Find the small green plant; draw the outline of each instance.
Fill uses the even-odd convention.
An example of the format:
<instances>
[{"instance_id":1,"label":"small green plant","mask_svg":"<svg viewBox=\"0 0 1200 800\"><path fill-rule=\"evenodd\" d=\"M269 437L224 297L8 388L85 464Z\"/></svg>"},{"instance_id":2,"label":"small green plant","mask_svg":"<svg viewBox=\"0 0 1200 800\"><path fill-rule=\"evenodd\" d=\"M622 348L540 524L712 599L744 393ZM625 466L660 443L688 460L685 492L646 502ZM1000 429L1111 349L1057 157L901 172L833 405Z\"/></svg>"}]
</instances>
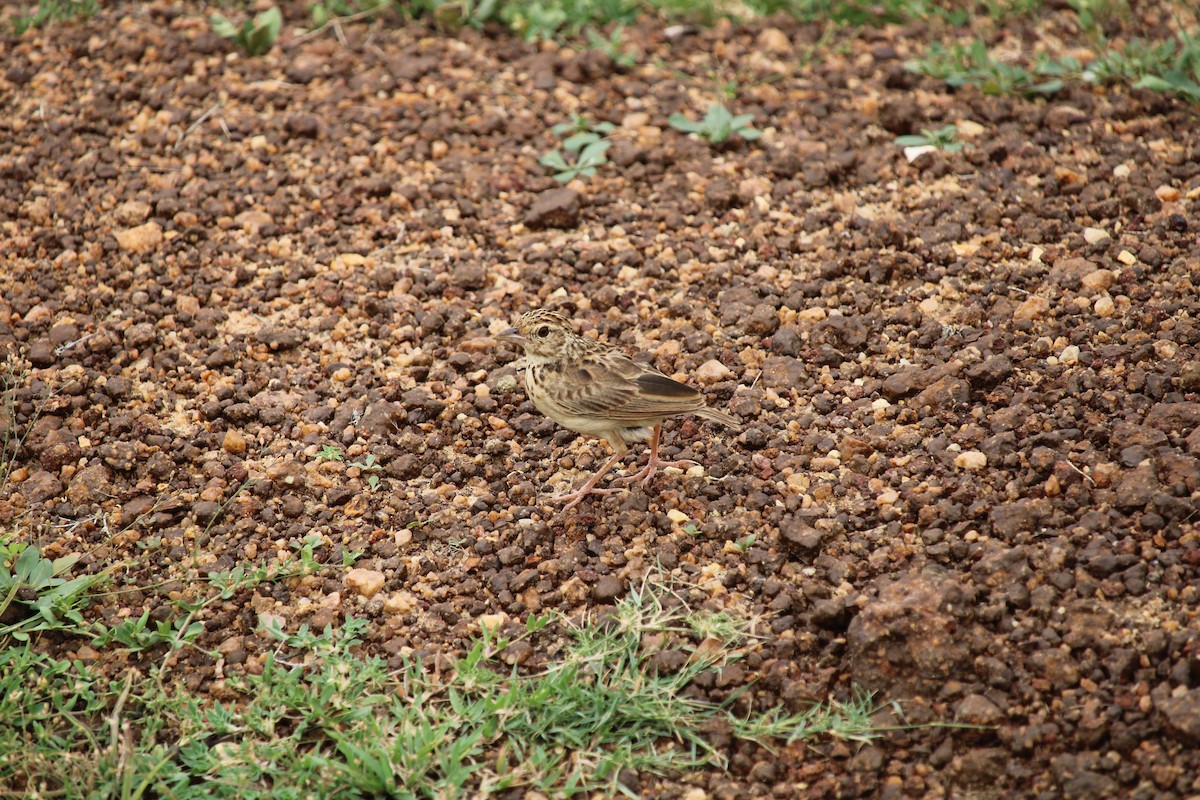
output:
<instances>
[{"instance_id":1,"label":"small green plant","mask_svg":"<svg viewBox=\"0 0 1200 800\"><path fill-rule=\"evenodd\" d=\"M223 38L232 40L245 52L251 56L259 56L269 51L277 39L282 27L282 16L278 7L272 6L251 19L245 20L239 28L222 14L214 12L210 17L210 25L214 33Z\"/></svg>"},{"instance_id":2,"label":"small green plant","mask_svg":"<svg viewBox=\"0 0 1200 800\"><path fill-rule=\"evenodd\" d=\"M28 14L19 15L12 20L14 33L19 36L32 28L40 28L54 22L79 18L86 19L95 15L99 8L99 0L39 0L35 10Z\"/></svg>"},{"instance_id":3,"label":"small green plant","mask_svg":"<svg viewBox=\"0 0 1200 800\"><path fill-rule=\"evenodd\" d=\"M161 644L168 644L174 648L193 643L205 629L204 624L186 617L156 621L151 625L150 611L146 610L140 617L127 619L117 625L109 627L99 623L94 623L92 645L99 647L104 647L116 642L132 652L139 652Z\"/></svg>"},{"instance_id":4,"label":"small green plant","mask_svg":"<svg viewBox=\"0 0 1200 800\"><path fill-rule=\"evenodd\" d=\"M712 145L720 145L736 135L747 141L754 141L761 137L762 133L750 125L753 118L752 114L733 115L723 103L715 103L710 105L703 120L696 122L678 112L669 116L669 124L675 129L686 133L695 134L704 139Z\"/></svg>"},{"instance_id":5,"label":"small green plant","mask_svg":"<svg viewBox=\"0 0 1200 800\"><path fill-rule=\"evenodd\" d=\"M940 79L952 86L976 85L983 93L991 95L1051 95L1063 89L1064 81L1058 77L1052 77L1048 80L1039 80L1040 76L1020 66L1007 64L994 59L982 40L977 40L966 47L956 43L948 48L937 42L933 43L924 57L906 62L904 67L910 71Z\"/></svg>"},{"instance_id":6,"label":"small green plant","mask_svg":"<svg viewBox=\"0 0 1200 800\"><path fill-rule=\"evenodd\" d=\"M623 40L624 24L617 24L607 37L592 27L588 27L585 31L589 49L607 54L614 64L623 69L629 69L637 63L637 53L625 49Z\"/></svg>"},{"instance_id":7,"label":"small green plant","mask_svg":"<svg viewBox=\"0 0 1200 800\"><path fill-rule=\"evenodd\" d=\"M640 7L640 0L532 0L528 2L505 2L499 12L500 19L527 40L575 38L587 26L602 26L612 23L627 25L636 23Z\"/></svg>"},{"instance_id":8,"label":"small green plant","mask_svg":"<svg viewBox=\"0 0 1200 800\"><path fill-rule=\"evenodd\" d=\"M364 472L379 472L383 467L378 463L375 455L368 453L362 461L349 462L348 466L357 468Z\"/></svg>"},{"instance_id":9,"label":"small green plant","mask_svg":"<svg viewBox=\"0 0 1200 800\"><path fill-rule=\"evenodd\" d=\"M563 139L563 148L572 153L577 153L587 146L600 141L608 134L615 130L615 124L605 121L594 123L582 115L573 115L570 121L556 124L551 130L553 134Z\"/></svg>"},{"instance_id":10,"label":"small green plant","mask_svg":"<svg viewBox=\"0 0 1200 800\"><path fill-rule=\"evenodd\" d=\"M749 534L735 541L734 546L739 552L744 553L754 544L757 539L757 534Z\"/></svg>"},{"instance_id":11,"label":"small green plant","mask_svg":"<svg viewBox=\"0 0 1200 800\"><path fill-rule=\"evenodd\" d=\"M377 473L382 470L381 465L377 463L376 457L372 454L368 453L362 461L349 462L349 466L359 468L362 472L367 473L367 481L370 491L375 492L381 487L381 478Z\"/></svg>"},{"instance_id":12,"label":"small green plant","mask_svg":"<svg viewBox=\"0 0 1200 800\"><path fill-rule=\"evenodd\" d=\"M595 175L598 168L607 163L606 152L612 144L604 136L615 130L615 125L606 121L595 123L580 115L574 115L570 121L557 124L551 128L552 133L563 138L562 149L556 149L547 153L540 158L538 163L553 170L555 179L562 183L567 183L580 176L589 177ZM575 156L572 161L568 161L562 150Z\"/></svg>"},{"instance_id":13,"label":"small green plant","mask_svg":"<svg viewBox=\"0 0 1200 800\"><path fill-rule=\"evenodd\" d=\"M315 454L315 458L319 461L336 461L340 462L344 460L343 450L335 445L326 444Z\"/></svg>"},{"instance_id":14,"label":"small green plant","mask_svg":"<svg viewBox=\"0 0 1200 800\"><path fill-rule=\"evenodd\" d=\"M896 145L904 147L931 147L946 152L960 152L965 144L957 140L958 130L956 125L950 124L937 129L921 129L920 134L899 136L893 141Z\"/></svg>"},{"instance_id":15,"label":"small green plant","mask_svg":"<svg viewBox=\"0 0 1200 800\"><path fill-rule=\"evenodd\" d=\"M1134 84L1134 88L1147 89L1152 91L1175 94L1195 103L1200 103L1200 30L1189 32L1179 32L1178 37L1178 51L1173 45L1169 48L1164 47L1158 52L1171 59L1170 65L1158 64Z\"/></svg>"},{"instance_id":16,"label":"small green plant","mask_svg":"<svg viewBox=\"0 0 1200 800\"><path fill-rule=\"evenodd\" d=\"M1119 18L1128 16L1130 11L1127 0L1066 0L1067 4L1074 10L1078 18L1080 27L1084 32L1102 36L1102 29L1106 23Z\"/></svg>"},{"instance_id":17,"label":"small green plant","mask_svg":"<svg viewBox=\"0 0 1200 800\"><path fill-rule=\"evenodd\" d=\"M75 564L79 557L73 555L51 560L42 557L38 547L6 541L2 549L5 559L0 562L0 615L4 614L13 603L23 606L31 613L9 625L0 625L0 636L9 636L19 641L27 641L32 633L53 630L76 630L85 626L81 611L88 602L87 592L107 577L103 574L85 575L70 579L61 576Z\"/></svg>"},{"instance_id":18,"label":"small green plant","mask_svg":"<svg viewBox=\"0 0 1200 800\"><path fill-rule=\"evenodd\" d=\"M573 163L568 163L565 158L559 150L551 151L539 159L539 163L555 171L554 175L555 179L562 183L567 183L581 176L590 177L596 174L597 169L608 162L605 154L611 145L609 141L597 141L583 148Z\"/></svg>"}]
</instances>

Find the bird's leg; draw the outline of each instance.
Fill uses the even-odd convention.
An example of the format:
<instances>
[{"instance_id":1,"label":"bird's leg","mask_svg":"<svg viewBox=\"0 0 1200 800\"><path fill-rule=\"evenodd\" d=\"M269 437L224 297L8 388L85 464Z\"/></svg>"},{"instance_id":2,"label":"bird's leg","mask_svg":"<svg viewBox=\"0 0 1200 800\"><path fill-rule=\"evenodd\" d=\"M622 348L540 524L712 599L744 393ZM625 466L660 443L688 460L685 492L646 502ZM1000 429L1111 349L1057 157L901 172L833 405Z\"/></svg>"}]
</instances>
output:
<instances>
[{"instance_id":1,"label":"bird's leg","mask_svg":"<svg viewBox=\"0 0 1200 800\"><path fill-rule=\"evenodd\" d=\"M569 501L562 511L568 510L578 504L587 494L595 494L604 495L616 493L623 490L613 489L599 489L595 488L598 481L621 459L625 451L617 452L578 490L551 498L556 501Z\"/></svg>"},{"instance_id":2,"label":"bird's leg","mask_svg":"<svg viewBox=\"0 0 1200 800\"><path fill-rule=\"evenodd\" d=\"M640 481L645 487L660 467L672 467L683 469L696 465L696 462L688 460L672 461L663 461L658 458L658 451L661 428L661 424L654 426L651 442L651 450L647 465L636 474L614 480L613 484Z\"/></svg>"}]
</instances>

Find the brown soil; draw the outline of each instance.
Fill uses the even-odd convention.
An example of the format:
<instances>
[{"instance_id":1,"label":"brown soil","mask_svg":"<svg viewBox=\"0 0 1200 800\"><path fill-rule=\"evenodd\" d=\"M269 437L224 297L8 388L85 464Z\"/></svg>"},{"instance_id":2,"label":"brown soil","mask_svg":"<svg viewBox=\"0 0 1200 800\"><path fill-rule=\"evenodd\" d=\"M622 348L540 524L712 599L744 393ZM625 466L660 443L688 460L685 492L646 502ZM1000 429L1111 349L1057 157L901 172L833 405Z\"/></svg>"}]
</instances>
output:
<instances>
[{"instance_id":1,"label":"brown soil","mask_svg":"<svg viewBox=\"0 0 1200 800\"><path fill-rule=\"evenodd\" d=\"M984 730L918 729L862 747L824 740L779 759L754 746L730 745L731 772L636 781L645 797L677 797L697 786L715 797L1183 797L1199 791L1200 689L1200 357L1200 124L1193 109L1152 93L1072 87L1047 101L989 96L906 74L901 64L936 36L923 26L847 33L813 50L819 31L783 20L669 36L653 23L627 33L644 58L625 72L601 55L522 43L502 33L356 24L245 59L210 32L199 7L123 4L92 20L2 40L0 349L18 355L16 430L28 433L0 502L0 524L34 538L48 556L80 553L89 571L123 563L119 583L142 590L109 596L88 611L105 620L160 609L191 573L269 560L314 532L386 577L383 592L367 600L332 566L318 579L238 597L203 620L209 631L177 667L202 694L219 668L226 674L262 663L258 609L318 627L353 613L373 621L368 653L459 653L483 614L600 608L658 564L769 631L741 671L701 688L718 698L753 680L744 702L798 706L865 686L901 703L910 720L979 722ZM594 499L563 515L547 498L584 478L608 453L541 418L511 381L515 352L490 338L520 312L543 304L568 309L585 329L693 382L747 425L736 438L687 417L667 424L665 455L700 461L704 474L661 473L648 489ZM618 123L609 163L565 195L536 160L557 143L548 128L577 112ZM713 70L739 80L734 113L751 113L764 138L715 148L670 129L671 112L700 116L713 97ZM962 121L967 151L906 160L894 136ZM127 662L72 639L43 645L118 673ZM383 465L378 492L352 463L370 453ZM1041 34L1015 22L996 43L1037 41ZM324 444L345 447L345 464L314 458Z\"/></svg>"}]
</instances>

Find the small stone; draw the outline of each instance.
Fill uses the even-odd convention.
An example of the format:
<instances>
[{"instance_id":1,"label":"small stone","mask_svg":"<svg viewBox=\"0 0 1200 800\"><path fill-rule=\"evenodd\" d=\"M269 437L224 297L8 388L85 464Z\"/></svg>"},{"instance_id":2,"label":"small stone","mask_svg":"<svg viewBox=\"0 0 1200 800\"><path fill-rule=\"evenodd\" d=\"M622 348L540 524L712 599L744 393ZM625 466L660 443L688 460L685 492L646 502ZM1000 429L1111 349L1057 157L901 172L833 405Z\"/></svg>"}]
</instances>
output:
<instances>
[{"instance_id":1,"label":"small stone","mask_svg":"<svg viewBox=\"0 0 1200 800\"><path fill-rule=\"evenodd\" d=\"M32 473L21 486L21 494L30 502L39 504L58 496L62 491L62 485L55 476L43 469Z\"/></svg>"},{"instance_id":2,"label":"small stone","mask_svg":"<svg viewBox=\"0 0 1200 800\"><path fill-rule=\"evenodd\" d=\"M970 450L960 453L955 459L955 465L961 469L973 471L984 468L987 464L987 458L985 454L976 450Z\"/></svg>"},{"instance_id":3,"label":"small stone","mask_svg":"<svg viewBox=\"0 0 1200 800\"><path fill-rule=\"evenodd\" d=\"M29 355L29 359L32 364L37 367L50 367L55 361L55 349L51 342L47 340L39 340L30 345Z\"/></svg>"},{"instance_id":4,"label":"small stone","mask_svg":"<svg viewBox=\"0 0 1200 800\"><path fill-rule=\"evenodd\" d=\"M767 52L783 54L791 51L791 42L785 33L777 28L772 27L762 30L757 38L757 47Z\"/></svg>"},{"instance_id":5,"label":"small stone","mask_svg":"<svg viewBox=\"0 0 1200 800\"><path fill-rule=\"evenodd\" d=\"M980 137L986 132L986 128L981 124L972 120L960 120L957 124L958 135L960 139L974 139Z\"/></svg>"},{"instance_id":6,"label":"small stone","mask_svg":"<svg viewBox=\"0 0 1200 800\"><path fill-rule=\"evenodd\" d=\"M580 212L580 194L573 189L562 187L543 192L535 199L531 208L524 218L524 225L533 230L552 228L573 228L578 223Z\"/></svg>"},{"instance_id":7,"label":"small stone","mask_svg":"<svg viewBox=\"0 0 1200 800\"><path fill-rule=\"evenodd\" d=\"M1068 365L1078 363L1080 354L1080 348L1076 345L1069 345L1063 349L1058 358L1060 363Z\"/></svg>"},{"instance_id":8,"label":"small stone","mask_svg":"<svg viewBox=\"0 0 1200 800\"><path fill-rule=\"evenodd\" d=\"M958 705L955 716L958 721L970 724L981 725L994 725L1004 716L1003 711L992 701L981 694L970 694L963 698Z\"/></svg>"},{"instance_id":9,"label":"small stone","mask_svg":"<svg viewBox=\"0 0 1200 800\"><path fill-rule=\"evenodd\" d=\"M481 630L492 632L497 631L509 622L509 616L503 612L482 615L477 619Z\"/></svg>"},{"instance_id":10,"label":"small stone","mask_svg":"<svg viewBox=\"0 0 1200 800\"><path fill-rule=\"evenodd\" d=\"M1155 189L1155 195L1164 203L1174 202L1180 199L1181 193L1178 188L1167 185L1161 185Z\"/></svg>"},{"instance_id":11,"label":"small stone","mask_svg":"<svg viewBox=\"0 0 1200 800\"><path fill-rule=\"evenodd\" d=\"M405 591L401 591L390 594L384 601L384 610L389 613L398 614L402 614L407 613L417 607L417 598L409 592Z\"/></svg>"},{"instance_id":12,"label":"small stone","mask_svg":"<svg viewBox=\"0 0 1200 800\"><path fill-rule=\"evenodd\" d=\"M707 384L715 383L729 378L733 374L731 370L718 360L712 359L703 364L696 370L695 375L700 382Z\"/></svg>"},{"instance_id":13,"label":"small stone","mask_svg":"<svg viewBox=\"0 0 1200 800\"><path fill-rule=\"evenodd\" d=\"M222 448L230 454L239 455L245 452L247 448L247 444L243 435L235 429L229 429L226 432L222 442Z\"/></svg>"},{"instance_id":14,"label":"small stone","mask_svg":"<svg viewBox=\"0 0 1200 800\"><path fill-rule=\"evenodd\" d=\"M82 507L97 502L111 495L112 488L109 469L101 463L92 463L76 472L67 489L67 499L73 506Z\"/></svg>"},{"instance_id":15,"label":"small stone","mask_svg":"<svg viewBox=\"0 0 1200 800\"><path fill-rule=\"evenodd\" d=\"M1092 227L1085 227L1083 231L1083 239L1090 245L1096 245L1109 240L1111 237L1109 233L1103 229Z\"/></svg>"},{"instance_id":16,"label":"small stone","mask_svg":"<svg viewBox=\"0 0 1200 800\"><path fill-rule=\"evenodd\" d=\"M121 204L114 212L114 218L121 224L127 226L135 226L144 223L150 216L152 209L148 203L136 200L132 200Z\"/></svg>"},{"instance_id":17,"label":"small stone","mask_svg":"<svg viewBox=\"0 0 1200 800\"><path fill-rule=\"evenodd\" d=\"M1193 689L1182 694L1156 703L1158 709L1165 719L1165 728L1169 735L1190 745L1200 744L1200 689Z\"/></svg>"},{"instance_id":18,"label":"small stone","mask_svg":"<svg viewBox=\"0 0 1200 800\"><path fill-rule=\"evenodd\" d=\"M151 221L142 225L122 231L115 232L114 235L121 250L134 253L144 253L155 249L163 242L163 232L161 227L157 222Z\"/></svg>"},{"instance_id":19,"label":"small stone","mask_svg":"<svg viewBox=\"0 0 1200 800\"><path fill-rule=\"evenodd\" d=\"M381 572L363 568L353 568L345 576L345 585L361 596L368 599L378 593L385 583L385 575Z\"/></svg>"},{"instance_id":20,"label":"small stone","mask_svg":"<svg viewBox=\"0 0 1200 800\"><path fill-rule=\"evenodd\" d=\"M1122 250L1117 256L1117 260L1127 266L1131 266L1137 263L1137 256L1136 256L1128 250Z\"/></svg>"},{"instance_id":21,"label":"small stone","mask_svg":"<svg viewBox=\"0 0 1200 800\"><path fill-rule=\"evenodd\" d=\"M628 130L637 130L645 127L649 125L651 121L651 117L648 113L635 111L624 116L621 123L622 127Z\"/></svg>"},{"instance_id":22,"label":"small stone","mask_svg":"<svg viewBox=\"0 0 1200 800\"><path fill-rule=\"evenodd\" d=\"M1114 312L1114 300L1108 295L1104 295L1096 300L1093 308L1095 315L1104 318L1112 316Z\"/></svg>"},{"instance_id":23,"label":"small stone","mask_svg":"<svg viewBox=\"0 0 1200 800\"><path fill-rule=\"evenodd\" d=\"M1097 269L1085 275L1081 279L1081 283L1084 288L1093 291L1103 291L1112 286L1116 279L1115 275L1111 270L1103 269ZM1121 251L1126 253L1129 251Z\"/></svg>"},{"instance_id":24,"label":"small stone","mask_svg":"<svg viewBox=\"0 0 1200 800\"><path fill-rule=\"evenodd\" d=\"M593 587L591 593L592 599L598 603L611 603L622 594L624 587L622 581L614 575L606 575L599 578Z\"/></svg>"},{"instance_id":25,"label":"small stone","mask_svg":"<svg viewBox=\"0 0 1200 800\"><path fill-rule=\"evenodd\" d=\"M1130 166L1126 164L1120 164L1113 168L1113 175L1115 178L1122 179L1126 178L1131 174L1132 170Z\"/></svg>"},{"instance_id":26,"label":"small stone","mask_svg":"<svg viewBox=\"0 0 1200 800\"><path fill-rule=\"evenodd\" d=\"M1042 297L1034 295L1029 297L1018 306L1013 315L1013 320L1034 320L1043 316L1049 311L1050 305L1049 301Z\"/></svg>"},{"instance_id":27,"label":"small stone","mask_svg":"<svg viewBox=\"0 0 1200 800\"><path fill-rule=\"evenodd\" d=\"M668 518L675 524L682 524L690 520L690 517L685 513L677 509L670 509L667 513Z\"/></svg>"}]
</instances>

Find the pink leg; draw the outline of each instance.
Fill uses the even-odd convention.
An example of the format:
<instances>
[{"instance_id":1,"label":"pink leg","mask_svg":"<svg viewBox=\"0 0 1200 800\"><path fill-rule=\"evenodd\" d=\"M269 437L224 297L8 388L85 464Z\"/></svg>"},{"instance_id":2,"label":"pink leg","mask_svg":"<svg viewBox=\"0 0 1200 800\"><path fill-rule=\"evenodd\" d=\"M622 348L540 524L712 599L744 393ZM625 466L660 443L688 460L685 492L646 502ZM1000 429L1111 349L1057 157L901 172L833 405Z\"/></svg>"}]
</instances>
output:
<instances>
[{"instance_id":1,"label":"pink leg","mask_svg":"<svg viewBox=\"0 0 1200 800\"><path fill-rule=\"evenodd\" d=\"M674 467L684 469L693 466L697 463L689 460L671 461L663 461L658 458L658 453L661 425L656 425L653 430L651 442L651 451L647 465L636 474L614 480L614 484L641 480L642 485L647 486L659 467Z\"/></svg>"},{"instance_id":2,"label":"pink leg","mask_svg":"<svg viewBox=\"0 0 1200 800\"><path fill-rule=\"evenodd\" d=\"M569 510L579 503L585 497L590 494L608 495L622 491L617 489L595 489L597 482L624 456L624 451L614 454L580 489L566 494L554 497L554 501L569 501L562 511Z\"/></svg>"}]
</instances>

